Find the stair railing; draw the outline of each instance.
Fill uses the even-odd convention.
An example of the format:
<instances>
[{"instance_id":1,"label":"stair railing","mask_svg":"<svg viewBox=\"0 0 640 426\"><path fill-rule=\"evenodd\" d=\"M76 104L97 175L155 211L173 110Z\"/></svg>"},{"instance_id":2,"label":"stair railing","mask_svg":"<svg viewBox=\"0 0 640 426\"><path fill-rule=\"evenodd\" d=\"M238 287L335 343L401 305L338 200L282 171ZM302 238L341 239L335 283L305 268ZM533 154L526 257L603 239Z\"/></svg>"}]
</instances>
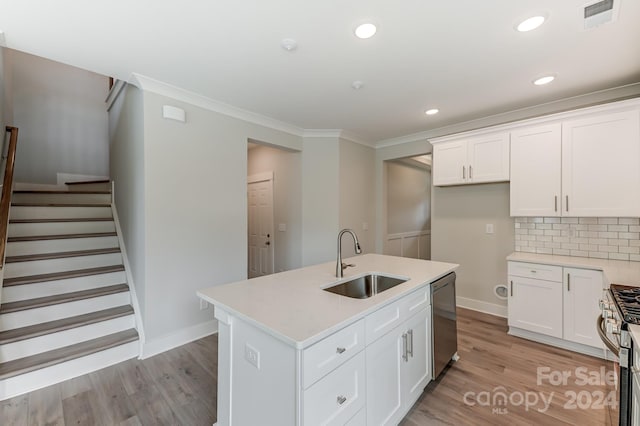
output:
<instances>
[{"instance_id":1,"label":"stair railing","mask_svg":"<svg viewBox=\"0 0 640 426\"><path fill-rule=\"evenodd\" d=\"M16 152L17 145L18 131L18 127L6 126L6 132L9 136L9 142L7 151L2 190L0 201L0 270L4 265L8 225L12 191Z\"/></svg>"}]
</instances>

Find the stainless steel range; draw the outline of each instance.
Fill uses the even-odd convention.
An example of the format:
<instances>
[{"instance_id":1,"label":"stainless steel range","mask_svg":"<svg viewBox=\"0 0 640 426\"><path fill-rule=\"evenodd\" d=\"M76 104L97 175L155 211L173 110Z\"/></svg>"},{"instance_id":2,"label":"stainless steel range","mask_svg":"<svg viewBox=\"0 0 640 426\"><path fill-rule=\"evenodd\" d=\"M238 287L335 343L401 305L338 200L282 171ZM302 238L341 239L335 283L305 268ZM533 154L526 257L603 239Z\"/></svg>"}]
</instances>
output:
<instances>
[{"instance_id":1,"label":"stainless steel range","mask_svg":"<svg viewBox=\"0 0 640 426\"><path fill-rule=\"evenodd\" d=\"M619 387L618 391L619 403L619 426L640 425L640 405L636 402L640 395L634 395L634 380L636 384L635 388L639 389L637 383L640 379L639 365L633 365L639 362L634 362L634 346L629 330L629 324L640 324L640 287L611 284L609 289L605 293L605 297L600 303L602 313L597 322L598 332L603 342L619 359Z\"/></svg>"}]
</instances>

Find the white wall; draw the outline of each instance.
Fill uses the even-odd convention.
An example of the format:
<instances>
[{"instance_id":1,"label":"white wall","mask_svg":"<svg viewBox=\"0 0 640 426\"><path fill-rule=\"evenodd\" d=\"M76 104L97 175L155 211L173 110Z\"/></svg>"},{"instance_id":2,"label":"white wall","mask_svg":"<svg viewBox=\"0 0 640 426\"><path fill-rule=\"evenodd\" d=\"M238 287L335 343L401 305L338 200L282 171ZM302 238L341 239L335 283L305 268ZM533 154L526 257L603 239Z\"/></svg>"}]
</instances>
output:
<instances>
[{"instance_id":1,"label":"white wall","mask_svg":"<svg viewBox=\"0 0 640 426\"><path fill-rule=\"evenodd\" d=\"M104 176L109 174L109 146L107 130L108 120L105 101L108 91L108 79L104 76L13 50L5 49L5 68L10 76L8 90L10 94L8 101L13 114L12 124L19 127L19 144L16 162L15 181L55 184L57 172L66 173Z\"/></svg>"},{"instance_id":2,"label":"white wall","mask_svg":"<svg viewBox=\"0 0 640 426\"><path fill-rule=\"evenodd\" d=\"M373 182L375 178L375 149L342 139L339 146L339 178L338 182L339 188L339 229L350 228L354 230L358 237L363 253L375 252L375 195ZM342 246L343 257L355 255L354 247L349 236L344 236L344 242ZM334 238L338 237L336 230Z\"/></svg>"},{"instance_id":3,"label":"white wall","mask_svg":"<svg viewBox=\"0 0 640 426\"><path fill-rule=\"evenodd\" d=\"M514 219L509 216L509 183L497 183L493 184L469 185L450 187L434 187L432 194L432 260L450 262L461 264L457 274L457 296L462 304L496 313L506 313L506 301L498 299L493 293L494 286L507 283L507 267L506 256L514 251ZM495 234L485 234L485 224L494 224Z\"/></svg>"},{"instance_id":4,"label":"white wall","mask_svg":"<svg viewBox=\"0 0 640 426\"><path fill-rule=\"evenodd\" d=\"M5 115L6 106L5 105L5 84L7 84L5 72L5 59L4 61L5 53L5 49L0 45L0 126L2 126L2 133L4 136L4 130L5 126L10 124Z\"/></svg>"},{"instance_id":5,"label":"white wall","mask_svg":"<svg viewBox=\"0 0 640 426\"><path fill-rule=\"evenodd\" d=\"M299 268L302 264L302 194L301 153L297 151L284 150L265 146L258 146L248 150L248 176L252 175L272 171L274 175L274 240L275 272ZM278 228L278 224L285 224L286 230L281 232Z\"/></svg>"},{"instance_id":6,"label":"white wall","mask_svg":"<svg viewBox=\"0 0 640 426\"><path fill-rule=\"evenodd\" d=\"M400 160L384 162L386 166L387 186L387 234L393 234L420 231L428 231L431 227L431 169L424 166L411 165Z\"/></svg>"}]
</instances>

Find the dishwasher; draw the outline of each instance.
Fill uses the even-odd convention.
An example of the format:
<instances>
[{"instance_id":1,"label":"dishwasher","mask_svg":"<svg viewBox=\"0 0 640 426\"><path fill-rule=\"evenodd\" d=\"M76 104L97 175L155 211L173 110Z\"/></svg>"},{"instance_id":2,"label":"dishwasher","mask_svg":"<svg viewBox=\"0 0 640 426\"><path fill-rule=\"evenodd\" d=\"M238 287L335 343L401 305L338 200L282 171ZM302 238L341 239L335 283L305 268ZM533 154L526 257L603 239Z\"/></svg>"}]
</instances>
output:
<instances>
[{"instance_id":1,"label":"dishwasher","mask_svg":"<svg viewBox=\"0 0 640 426\"><path fill-rule=\"evenodd\" d=\"M432 353L433 357L432 376L434 380L439 376L451 360L457 360L457 330L455 284L456 274L451 273L437 280L431 284L432 322Z\"/></svg>"}]
</instances>

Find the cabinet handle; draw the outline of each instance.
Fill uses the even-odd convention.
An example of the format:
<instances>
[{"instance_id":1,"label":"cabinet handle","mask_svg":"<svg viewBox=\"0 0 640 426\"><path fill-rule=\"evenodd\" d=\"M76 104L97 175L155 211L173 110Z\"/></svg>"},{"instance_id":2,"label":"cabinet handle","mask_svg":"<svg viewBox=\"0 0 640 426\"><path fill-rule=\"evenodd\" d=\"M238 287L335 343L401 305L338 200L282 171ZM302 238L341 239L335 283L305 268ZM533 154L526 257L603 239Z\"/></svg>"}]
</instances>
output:
<instances>
[{"instance_id":1,"label":"cabinet handle","mask_svg":"<svg viewBox=\"0 0 640 426\"><path fill-rule=\"evenodd\" d=\"M513 296L513 282L511 279L510 284L510 292L511 294L509 295Z\"/></svg>"},{"instance_id":2,"label":"cabinet handle","mask_svg":"<svg viewBox=\"0 0 640 426\"><path fill-rule=\"evenodd\" d=\"M569 198L567 194L566 197L566 211L569 212Z\"/></svg>"},{"instance_id":3,"label":"cabinet handle","mask_svg":"<svg viewBox=\"0 0 640 426\"><path fill-rule=\"evenodd\" d=\"M346 348L342 347L337 347L336 352L339 354L341 354L345 352L346 350Z\"/></svg>"},{"instance_id":4,"label":"cabinet handle","mask_svg":"<svg viewBox=\"0 0 640 426\"><path fill-rule=\"evenodd\" d=\"M554 211L557 212L558 210L558 198L557 194L554 198L555 200L555 204Z\"/></svg>"},{"instance_id":5,"label":"cabinet handle","mask_svg":"<svg viewBox=\"0 0 640 426\"><path fill-rule=\"evenodd\" d=\"M472 167L473 166L469 165L469 177L470 179L474 178L472 176Z\"/></svg>"},{"instance_id":6,"label":"cabinet handle","mask_svg":"<svg viewBox=\"0 0 640 426\"><path fill-rule=\"evenodd\" d=\"M402 337L403 341L403 353L402 358L406 361L408 361L408 353L407 342L408 336L407 338L407 333L403 333Z\"/></svg>"},{"instance_id":7,"label":"cabinet handle","mask_svg":"<svg viewBox=\"0 0 640 426\"><path fill-rule=\"evenodd\" d=\"M413 356L413 331L411 328L408 332L409 341L409 345L408 356L414 357Z\"/></svg>"},{"instance_id":8,"label":"cabinet handle","mask_svg":"<svg viewBox=\"0 0 640 426\"><path fill-rule=\"evenodd\" d=\"M462 166L463 174L463 180L467 179L466 178L466 166Z\"/></svg>"},{"instance_id":9,"label":"cabinet handle","mask_svg":"<svg viewBox=\"0 0 640 426\"><path fill-rule=\"evenodd\" d=\"M570 273L567 273L567 291L570 291Z\"/></svg>"},{"instance_id":10,"label":"cabinet handle","mask_svg":"<svg viewBox=\"0 0 640 426\"><path fill-rule=\"evenodd\" d=\"M341 395L340 394L337 398L337 402L340 406L341 405L345 402L346 402L347 398L345 396Z\"/></svg>"}]
</instances>

